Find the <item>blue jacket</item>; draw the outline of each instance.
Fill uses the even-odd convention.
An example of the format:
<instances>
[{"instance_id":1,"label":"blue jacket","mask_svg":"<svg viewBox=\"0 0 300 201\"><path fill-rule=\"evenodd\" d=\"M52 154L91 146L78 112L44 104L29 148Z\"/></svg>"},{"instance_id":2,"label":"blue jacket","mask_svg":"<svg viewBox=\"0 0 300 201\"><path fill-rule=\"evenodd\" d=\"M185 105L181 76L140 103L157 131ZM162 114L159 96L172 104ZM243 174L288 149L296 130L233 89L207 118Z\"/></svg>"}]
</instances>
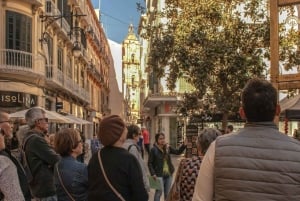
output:
<instances>
[{"instance_id":1,"label":"blue jacket","mask_svg":"<svg viewBox=\"0 0 300 201\"><path fill-rule=\"evenodd\" d=\"M67 157L63 157L58 163L57 166L64 185L67 190L76 201L87 201L88 179L87 165L83 163L79 162L74 158L70 156L65 156ZM56 191L58 199L58 201L67 201L71 200L65 191L61 184L58 176L56 167L55 166L54 175L54 180L56 187Z\"/></svg>"}]
</instances>

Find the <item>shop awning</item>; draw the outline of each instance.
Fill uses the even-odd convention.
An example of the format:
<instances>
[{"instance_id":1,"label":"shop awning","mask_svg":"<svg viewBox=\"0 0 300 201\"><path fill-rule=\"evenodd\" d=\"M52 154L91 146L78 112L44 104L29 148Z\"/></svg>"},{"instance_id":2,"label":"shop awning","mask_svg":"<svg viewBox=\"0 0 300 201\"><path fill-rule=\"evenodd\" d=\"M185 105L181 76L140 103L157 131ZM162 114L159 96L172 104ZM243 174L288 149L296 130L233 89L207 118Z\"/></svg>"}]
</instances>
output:
<instances>
[{"instance_id":1,"label":"shop awning","mask_svg":"<svg viewBox=\"0 0 300 201\"><path fill-rule=\"evenodd\" d=\"M282 118L286 118L290 120L300 120L300 94L297 95L293 97L287 98L287 97L281 100L280 103L279 102L281 108L281 112L280 117Z\"/></svg>"}]
</instances>

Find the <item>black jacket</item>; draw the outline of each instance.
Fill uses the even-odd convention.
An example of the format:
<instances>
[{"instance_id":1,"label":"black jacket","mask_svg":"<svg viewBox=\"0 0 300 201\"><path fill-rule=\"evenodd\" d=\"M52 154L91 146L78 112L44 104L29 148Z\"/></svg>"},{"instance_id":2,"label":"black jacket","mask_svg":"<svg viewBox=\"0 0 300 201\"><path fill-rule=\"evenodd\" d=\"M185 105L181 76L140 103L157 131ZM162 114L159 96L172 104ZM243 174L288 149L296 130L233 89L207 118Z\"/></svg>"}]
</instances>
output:
<instances>
[{"instance_id":1,"label":"black jacket","mask_svg":"<svg viewBox=\"0 0 300 201\"><path fill-rule=\"evenodd\" d=\"M101 160L106 174L111 184L122 196L126 201L148 201L148 195L143 182L142 171L140 165L135 156L129 153L126 149L118 147L106 146L101 149ZM107 183L102 173L99 162L98 157L98 153L95 153L90 160L88 166L88 200L91 201L120 201L120 200L111 189Z\"/></svg>"},{"instance_id":2,"label":"black jacket","mask_svg":"<svg viewBox=\"0 0 300 201\"><path fill-rule=\"evenodd\" d=\"M163 175L163 167L164 157L166 157L166 158L170 173L172 175L174 171L174 167L171 161L170 153L171 154L175 154L177 155L182 154L186 147L187 146L183 145L177 149L170 147L166 150L163 150L159 148L155 143L150 152L150 153L148 161L148 167L151 175L155 175L159 177L162 177Z\"/></svg>"},{"instance_id":3,"label":"black jacket","mask_svg":"<svg viewBox=\"0 0 300 201\"><path fill-rule=\"evenodd\" d=\"M21 189L23 193L24 197L26 201L31 201L31 195L29 187L29 183L28 185L24 169L23 168L19 161L13 156L9 150L5 149L0 151L0 155L6 156L7 157L13 162L16 167L19 180Z\"/></svg>"},{"instance_id":4,"label":"black jacket","mask_svg":"<svg viewBox=\"0 0 300 201\"><path fill-rule=\"evenodd\" d=\"M55 195L56 193L55 187L54 183L53 168L55 164L59 159L59 155L55 153L55 152L46 141L43 134L35 131L29 131L28 136L35 135L29 139L26 144L25 151L28 164L30 169L33 176L33 180L30 184L31 191L34 197L41 198Z\"/></svg>"}]
</instances>

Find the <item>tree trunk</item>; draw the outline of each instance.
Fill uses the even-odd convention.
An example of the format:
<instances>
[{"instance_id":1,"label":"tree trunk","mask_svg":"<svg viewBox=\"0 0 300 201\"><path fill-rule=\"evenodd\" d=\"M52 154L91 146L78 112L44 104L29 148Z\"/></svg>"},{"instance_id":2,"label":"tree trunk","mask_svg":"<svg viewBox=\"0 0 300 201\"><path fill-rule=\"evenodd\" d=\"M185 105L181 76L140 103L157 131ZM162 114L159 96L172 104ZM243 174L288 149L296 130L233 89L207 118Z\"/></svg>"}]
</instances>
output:
<instances>
[{"instance_id":1,"label":"tree trunk","mask_svg":"<svg viewBox=\"0 0 300 201\"><path fill-rule=\"evenodd\" d=\"M228 121L228 117L229 115L228 111L223 111L222 122L222 129L225 130L226 130L227 125Z\"/></svg>"}]
</instances>

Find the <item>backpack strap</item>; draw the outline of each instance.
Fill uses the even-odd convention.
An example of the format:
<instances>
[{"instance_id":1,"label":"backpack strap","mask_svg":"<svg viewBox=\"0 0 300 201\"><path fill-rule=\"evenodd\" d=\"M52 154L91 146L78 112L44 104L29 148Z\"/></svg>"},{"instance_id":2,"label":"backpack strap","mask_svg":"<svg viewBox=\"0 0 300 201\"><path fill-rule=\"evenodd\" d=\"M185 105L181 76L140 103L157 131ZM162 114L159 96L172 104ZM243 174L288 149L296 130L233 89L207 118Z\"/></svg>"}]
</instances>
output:
<instances>
[{"instance_id":1,"label":"backpack strap","mask_svg":"<svg viewBox=\"0 0 300 201\"><path fill-rule=\"evenodd\" d=\"M22 150L25 151L25 150L27 143L29 140L30 139L35 136L38 137L38 135L36 134L32 134L28 136L23 140L22 146Z\"/></svg>"},{"instance_id":2,"label":"backpack strap","mask_svg":"<svg viewBox=\"0 0 300 201\"><path fill-rule=\"evenodd\" d=\"M137 148L138 152L141 152L140 148L135 144L131 144L130 146L129 144L128 151L130 151L131 147L134 146Z\"/></svg>"}]
</instances>

